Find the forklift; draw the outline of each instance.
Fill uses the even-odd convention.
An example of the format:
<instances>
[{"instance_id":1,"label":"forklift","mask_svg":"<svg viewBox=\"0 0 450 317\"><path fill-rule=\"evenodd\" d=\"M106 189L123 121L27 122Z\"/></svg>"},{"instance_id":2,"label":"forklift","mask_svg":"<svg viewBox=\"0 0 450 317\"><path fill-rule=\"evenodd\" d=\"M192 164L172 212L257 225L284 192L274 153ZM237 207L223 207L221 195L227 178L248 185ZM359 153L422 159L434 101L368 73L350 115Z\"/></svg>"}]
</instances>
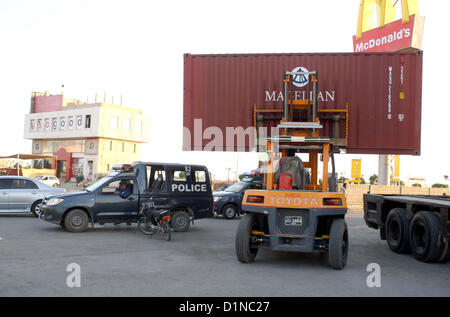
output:
<instances>
[{"instance_id":1,"label":"forklift","mask_svg":"<svg viewBox=\"0 0 450 317\"><path fill-rule=\"evenodd\" d=\"M347 260L349 243L348 229L345 219L347 208L345 193L337 193L337 182L335 174L334 154L340 152L330 137L319 136L319 132L323 127L319 118L318 101L318 72L284 72L284 99L283 110L262 110L258 112L264 113L280 111L282 116L277 128L278 135L271 135L266 142L266 151L268 155L267 170L264 176L265 190L247 190L242 200L242 211L247 214L241 218L236 234L235 249L238 260L243 263L253 263L260 247L268 247L275 251L299 252L306 253L319 252L325 254L329 264L332 268L340 270L344 268ZM274 182L274 171L280 160L293 150L297 153L306 153L309 160L303 162L304 167L311 170L310 180L298 188L292 186L293 174L280 172L278 184ZM308 78L308 100L293 100L293 83L299 78ZM326 112L345 112L348 119L348 104L345 109L324 110ZM322 181L319 180L319 161L322 161ZM258 111L255 106L255 118ZM344 125L348 127L347 120ZM331 164L331 172L328 171Z\"/></svg>"}]
</instances>

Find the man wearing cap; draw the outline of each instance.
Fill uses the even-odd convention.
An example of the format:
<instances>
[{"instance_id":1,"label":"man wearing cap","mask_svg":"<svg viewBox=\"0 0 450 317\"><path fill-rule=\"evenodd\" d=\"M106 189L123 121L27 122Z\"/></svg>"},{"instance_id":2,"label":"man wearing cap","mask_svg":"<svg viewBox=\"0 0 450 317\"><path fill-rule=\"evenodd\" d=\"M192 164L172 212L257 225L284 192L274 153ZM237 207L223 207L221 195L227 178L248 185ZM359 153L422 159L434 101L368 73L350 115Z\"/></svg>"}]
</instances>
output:
<instances>
[{"instance_id":1,"label":"man wearing cap","mask_svg":"<svg viewBox=\"0 0 450 317\"><path fill-rule=\"evenodd\" d=\"M121 198L126 199L130 194L131 196L131 191L126 181L122 180L119 185L119 188L115 190L114 194L116 194L120 196Z\"/></svg>"}]
</instances>

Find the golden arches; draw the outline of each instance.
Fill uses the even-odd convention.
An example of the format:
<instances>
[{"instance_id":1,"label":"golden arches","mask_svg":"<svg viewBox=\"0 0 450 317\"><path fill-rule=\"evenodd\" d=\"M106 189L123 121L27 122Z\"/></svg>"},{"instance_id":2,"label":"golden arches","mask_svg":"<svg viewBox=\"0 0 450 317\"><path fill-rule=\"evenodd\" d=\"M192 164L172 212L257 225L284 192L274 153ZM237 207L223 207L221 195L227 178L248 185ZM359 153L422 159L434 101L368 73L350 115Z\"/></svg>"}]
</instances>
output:
<instances>
[{"instance_id":1,"label":"golden arches","mask_svg":"<svg viewBox=\"0 0 450 317\"><path fill-rule=\"evenodd\" d=\"M396 5L400 0L392 1L394 0L361 0L358 19L357 32L356 36L358 40L362 38L362 33L376 27L381 28L386 24L394 21L396 17ZM408 23L410 15L419 14L418 0L401 0L402 20L403 23ZM377 23L374 27L375 13L377 16Z\"/></svg>"}]
</instances>

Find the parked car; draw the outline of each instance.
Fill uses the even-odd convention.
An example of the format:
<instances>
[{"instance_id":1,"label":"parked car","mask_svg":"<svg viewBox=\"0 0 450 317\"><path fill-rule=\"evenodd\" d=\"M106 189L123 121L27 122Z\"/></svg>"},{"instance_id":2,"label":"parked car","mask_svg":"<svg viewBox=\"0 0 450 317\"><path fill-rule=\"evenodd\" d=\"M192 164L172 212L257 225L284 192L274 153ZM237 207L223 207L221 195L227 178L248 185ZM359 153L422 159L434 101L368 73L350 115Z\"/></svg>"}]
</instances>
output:
<instances>
[{"instance_id":1,"label":"parked car","mask_svg":"<svg viewBox=\"0 0 450 317\"><path fill-rule=\"evenodd\" d=\"M218 215L223 215L227 219L232 219L241 214L242 201L244 194L247 189L263 189L263 179L261 175L258 174L254 175L248 175L242 179L242 181L235 183L227 188L223 191L215 192L213 193L214 201L214 212Z\"/></svg>"},{"instance_id":2,"label":"parked car","mask_svg":"<svg viewBox=\"0 0 450 317\"><path fill-rule=\"evenodd\" d=\"M42 176L37 176L36 179L42 182L47 185L52 187L56 187L60 186L60 181L56 176L48 175L40 175Z\"/></svg>"},{"instance_id":3,"label":"parked car","mask_svg":"<svg viewBox=\"0 0 450 317\"><path fill-rule=\"evenodd\" d=\"M40 219L63 226L67 230L73 232L81 232L86 230L89 224L100 223L136 223L137 219L139 208L145 208L145 203L151 199L157 209L169 209L171 217L171 227L176 231L187 231L194 219L199 219L213 216L213 198L208 170L205 166L195 165L137 162L113 167L113 171L107 176L87 187L81 192L61 194L43 200Z\"/></svg>"},{"instance_id":4,"label":"parked car","mask_svg":"<svg viewBox=\"0 0 450 317\"><path fill-rule=\"evenodd\" d=\"M30 212L37 217L40 212L40 205L44 197L54 195L66 191L63 189L51 187L33 178L18 176L0 176L0 213L28 213Z\"/></svg>"}]
</instances>

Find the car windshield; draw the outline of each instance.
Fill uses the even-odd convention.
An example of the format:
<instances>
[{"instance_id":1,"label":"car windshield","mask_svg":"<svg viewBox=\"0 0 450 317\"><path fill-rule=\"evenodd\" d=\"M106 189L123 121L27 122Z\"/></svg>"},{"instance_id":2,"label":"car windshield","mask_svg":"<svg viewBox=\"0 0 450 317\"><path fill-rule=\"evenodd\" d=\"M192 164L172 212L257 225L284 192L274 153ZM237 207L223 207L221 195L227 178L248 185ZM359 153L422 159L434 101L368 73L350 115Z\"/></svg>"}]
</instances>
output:
<instances>
[{"instance_id":1,"label":"car windshield","mask_svg":"<svg viewBox=\"0 0 450 317\"><path fill-rule=\"evenodd\" d=\"M37 176L36 179L41 180L43 177L44 176Z\"/></svg>"},{"instance_id":2,"label":"car windshield","mask_svg":"<svg viewBox=\"0 0 450 317\"><path fill-rule=\"evenodd\" d=\"M108 177L110 176L102 178L101 179L89 186L84 189L88 191L90 192L94 191L101 187L105 184L112 179L112 177Z\"/></svg>"},{"instance_id":3,"label":"car windshield","mask_svg":"<svg viewBox=\"0 0 450 317\"><path fill-rule=\"evenodd\" d=\"M238 182L225 189L226 192L232 192L236 193L241 191L245 186L245 183L243 182Z\"/></svg>"}]
</instances>

